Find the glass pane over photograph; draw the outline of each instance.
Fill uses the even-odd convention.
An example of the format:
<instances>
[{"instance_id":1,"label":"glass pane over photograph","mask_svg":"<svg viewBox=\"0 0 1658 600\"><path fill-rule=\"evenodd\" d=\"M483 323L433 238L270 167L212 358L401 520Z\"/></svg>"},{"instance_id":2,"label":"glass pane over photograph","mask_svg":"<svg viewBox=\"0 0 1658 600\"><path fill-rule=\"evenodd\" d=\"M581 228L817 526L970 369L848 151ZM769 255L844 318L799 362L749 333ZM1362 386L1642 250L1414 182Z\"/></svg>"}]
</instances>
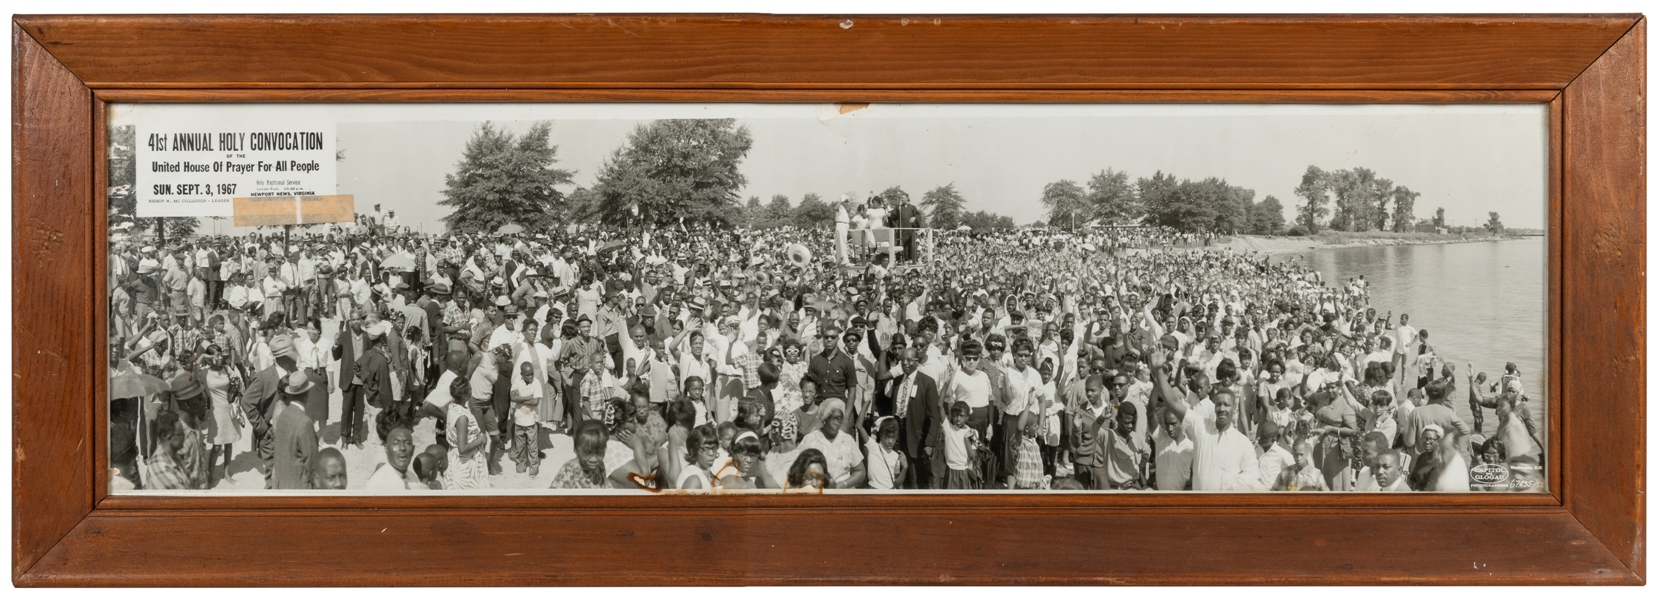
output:
<instances>
[{"instance_id":1,"label":"glass pane over photograph","mask_svg":"<svg viewBox=\"0 0 1658 600\"><path fill-rule=\"evenodd\" d=\"M354 494L1546 492L1547 105L115 104L109 112L109 458L112 495Z\"/></svg>"}]
</instances>

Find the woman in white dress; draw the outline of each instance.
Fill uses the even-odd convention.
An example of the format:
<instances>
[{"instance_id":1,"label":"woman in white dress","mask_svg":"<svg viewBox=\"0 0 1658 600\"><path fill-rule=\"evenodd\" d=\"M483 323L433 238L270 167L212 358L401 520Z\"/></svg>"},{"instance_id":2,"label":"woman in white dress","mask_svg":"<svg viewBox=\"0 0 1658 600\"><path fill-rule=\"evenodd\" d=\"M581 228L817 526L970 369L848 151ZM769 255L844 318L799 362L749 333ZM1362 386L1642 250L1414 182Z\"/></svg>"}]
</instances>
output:
<instances>
[{"instance_id":1,"label":"woman in white dress","mask_svg":"<svg viewBox=\"0 0 1658 600\"><path fill-rule=\"evenodd\" d=\"M201 359L205 365L196 371L196 377L206 389L211 405L212 419L208 421L208 439L211 446L208 459L209 489L216 485L212 478L212 471L221 453L224 458L224 478L228 479L233 445L240 441L242 436L241 428L245 421L237 412L237 408L233 403L241 388L241 381L236 371L228 368L224 358L224 353L216 344L208 347Z\"/></svg>"}]
</instances>

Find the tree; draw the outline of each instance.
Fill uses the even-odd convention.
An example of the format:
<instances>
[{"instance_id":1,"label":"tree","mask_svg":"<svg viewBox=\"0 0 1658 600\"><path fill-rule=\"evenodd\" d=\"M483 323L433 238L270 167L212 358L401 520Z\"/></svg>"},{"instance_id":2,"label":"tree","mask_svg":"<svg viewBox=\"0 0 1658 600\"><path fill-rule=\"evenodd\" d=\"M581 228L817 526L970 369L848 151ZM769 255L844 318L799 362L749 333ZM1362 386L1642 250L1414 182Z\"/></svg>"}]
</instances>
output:
<instances>
[{"instance_id":1,"label":"tree","mask_svg":"<svg viewBox=\"0 0 1658 600\"><path fill-rule=\"evenodd\" d=\"M1505 227L1501 221L1498 212L1493 211L1488 213L1488 221L1483 227L1490 232L1496 234L1501 234L1505 231Z\"/></svg>"},{"instance_id":2,"label":"tree","mask_svg":"<svg viewBox=\"0 0 1658 600\"><path fill-rule=\"evenodd\" d=\"M1107 169L1091 176L1087 184L1088 189L1086 199L1089 210L1089 221L1098 220L1106 224L1123 225L1133 223L1145 213L1125 172Z\"/></svg>"},{"instance_id":3,"label":"tree","mask_svg":"<svg viewBox=\"0 0 1658 600\"><path fill-rule=\"evenodd\" d=\"M1248 211L1253 202L1254 190L1230 185L1224 179L1209 178L1201 182L1206 191L1206 200L1211 203L1215 216L1211 229L1219 233L1232 234L1249 230Z\"/></svg>"},{"instance_id":4,"label":"tree","mask_svg":"<svg viewBox=\"0 0 1658 600\"><path fill-rule=\"evenodd\" d=\"M1391 180L1384 178L1377 178L1372 183L1370 193L1372 201L1371 218L1373 228L1379 231L1387 231L1390 214L1388 206L1388 202L1393 199L1393 191L1395 187Z\"/></svg>"},{"instance_id":5,"label":"tree","mask_svg":"<svg viewBox=\"0 0 1658 600\"><path fill-rule=\"evenodd\" d=\"M570 193L566 201L565 218L570 222L578 224L588 224L597 223L599 216L599 198L597 192L587 187L579 187Z\"/></svg>"},{"instance_id":6,"label":"tree","mask_svg":"<svg viewBox=\"0 0 1658 600\"><path fill-rule=\"evenodd\" d=\"M1276 235L1283 230L1285 223L1282 204L1273 196L1269 194L1260 202L1253 205L1249 212L1249 232L1258 235Z\"/></svg>"},{"instance_id":7,"label":"tree","mask_svg":"<svg viewBox=\"0 0 1658 600\"><path fill-rule=\"evenodd\" d=\"M900 186L891 186L876 196L882 198L886 207L891 210L897 207L901 201L907 201L910 197L908 193L902 190Z\"/></svg>"},{"instance_id":8,"label":"tree","mask_svg":"<svg viewBox=\"0 0 1658 600\"><path fill-rule=\"evenodd\" d=\"M758 196L750 196L745 206L743 206L740 214L742 227L753 228L758 228L764 217L764 206Z\"/></svg>"},{"instance_id":9,"label":"tree","mask_svg":"<svg viewBox=\"0 0 1658 600\"><path fill-rule=\"evenodd\" d=\"M1446 228L1445 210L1442 206L1436 209L1435 214L1432 220L1433 226L1436 228Z\"/></svg>"},{"instance_id":10,"label":"tree","mask_svg":"<svg viewBox=\"0 0 1658 600\"><path fill-rule=\"evenodd\" d=\"M1331 230L1348 231L1361 231L1368 220L1367 212L1370 205L1362 189L1370 183L1366 178L1372 174L1364 170L1344 170L1326 172L1327 187L1334 196L1333 208L1328 226Z\"/></svg>"},{"instance_id":11,"label":"tree","mask_svg":"<svg viewBox=\"0 0 1658 600\"><path fill-rule=\"evenodd\" d=\"M1414 205L1416 198L1421 195L1404 186L1396 186L1390 192L1393 202L1393 232L1406 232L1416 220L1414 214Z\"/></svg>"},{"instance_id":12,"label":"tree","mask_svg":"<svg viewBox=\"0 0 1658 600\"><path fill-rule=\"evenodd\" d=\"M999 215L985 211L975 211L963 213L960 225L966 225L975 230L1000 229L1010 229L1018 227L1012 218L1004 215Z\"/></svg>"},{"instance_id":13,"label":"tree","mask_svg":"<svg viewBox=\"0 0 1658 600\"><path fill-rule=\"evenodd\" d=\"M752 146L752 138L747 128L737 125L735 119L672 119L638 125L630 134L625 144L612 153L600 170L595 188L599 195L602 222L614 225L647 223L664 226L684 220L705 222L711 224L729 224L739 197L738 192L747 182L738 167Z\"/></svg>"},{"instance_id":14,"label":"tree","mask_svg":"<svg viewBox=\"0 0 1658 600\"><path fill-rule=\"evenodd\" d=\"M136 218L136 128L131 124L110 129L107 191L108 207L107 219L111 232L130 227L133 233L150 232L160 240L180 240L194 234L201 224L195 217L170 217Z\"/></svg>"},{"instance_id":15,"label":"tree","mask_svg":"<svg viewBox=\"0 0 1658 600\"><path fill-rule=\"evenodd\" d=\"M472 232L492 232L505 224L517 224L530 230L551 228L564 217L565 197L555 186L572 183L573 171L555 168L557 147L550 143L550 122L543 121L536 123L522 135L516 136L487 122L481 125L467 143L463 155L454 172L445 176L444 199L438 204L450 207L452 212L443 219L451 231Z\"/></svg>"},{"instance_id":16,"label":"tree","mask_svg":"<svg viewBox=\"0 0 1658 600\"><path fill-rule=\"evenodd\" d=\"M1158 171L1150 178L1140 178L1136 180L1135 187L1136 195L1139 200L1139 206L1143 210L1146 222L1157 222L1159 214L1165 212L1180 182L1171 174L1166 174Z\"/></svg>"},{"instance_id":17,"label":"tree","mask_svg":"<svg viewBox=\"0 0 1658 600\"><path fill-rule=\"evenodd\" d=\"M1305 201L1298 208L1297 224L1309 234L1317 233L1322 226L1323 220L1329 213L1329 190L1327 173L1310 164L1303 176L1301 185L1294 190L1295 194Z\"/></svg>"},{"instance_id":18,"label":"tree","mask_svg":"<svg viewBox=\"0 0 1658 600\"><path fill-rule=\"evenodd\" d=\"M1044 185L1041 202L1047 208L1048 224L1052 226L1072 228L1087 219L1087 206L1083 188L1072 180L1063 180Z\"/></svg>"},{"instance_id":19,"label":"tree","mask_svg":"<svg viewBox=\"0 0 1658 600\"><path fill-rule=\"evenodd\" d=\"M797 227L808 228L814 228L833 225L836 215L836 209L822 200L817 193L807 193L794 211L793 222Z\"/></svg>"},{"instance_id":20,"label":"tree","mask_svg":"<svg viewBox=\"0 0 1658 600\"><path fill-rule=\"evenodd\" d=\"M955 188L952 183L946 185L937 187L925 193L922 198L921 206L929 211L929 219L932 227L943 230L953 230L963 223L965 200Z\"/></svg>"},{"instance_id":21,"label":"tree","mask_svg":"<svg viewBox=\"0 0 1658 600\"><path fill-rule=\"evenodd\" d=\"M759 227L772 228L790 224L793 217L793 211L791 202L787 196L782 194L775 194L766 206L763 218L759 219Z\"/></svg>"}]
</instances>

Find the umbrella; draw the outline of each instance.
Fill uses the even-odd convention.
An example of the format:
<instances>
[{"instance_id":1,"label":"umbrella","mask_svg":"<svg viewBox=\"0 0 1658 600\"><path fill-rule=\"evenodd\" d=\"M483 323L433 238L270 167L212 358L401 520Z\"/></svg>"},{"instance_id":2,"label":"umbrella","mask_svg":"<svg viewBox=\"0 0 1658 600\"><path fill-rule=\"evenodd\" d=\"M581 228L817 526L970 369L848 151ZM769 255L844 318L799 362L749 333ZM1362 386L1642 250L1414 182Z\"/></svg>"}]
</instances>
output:
<instances>
[{"instance_id":1,"label":"umbrella","mask_svg":"<svg viewBox=\"0 0 1658 600\"><path fill-rule=\"evenodd\" d=\"M171 390L171 386L162 379L142 373L126 373L112 378L110 382L109 395L110 399L131 398L140 398Z\"/></svg>"},{"instance_id":2,"label":"umbrella","mask_svg":"<svg viewBox=\"0 0 1658 600\"><path fill-rule=\"evenodd\" d=\"M415 270L415 266L413 257L405 254L397 253L385 259L381 264L381 268L389 270L411 272Z\"/></svg>"},{"instance_id":3,"label":"umbrella","mask_svg":"<svg viewBox=\"0 0 1658 600\"><path fill-rule=\"evenodd\" d=\"M523 232L524 228L517 224L510 223L500 227L496 231L497 234L518 234Z\"/></svg>"},{"instance_id":4,"label":"umbrella","mask_svg":"<svg viewBox=\"0 0 1658 600\"><path fill-rule=\"evenodd\" d=\"M972 229L970 226L966 225L962 225L957 228L957 231L971 231Z\"/></svg>"}]
</instances>

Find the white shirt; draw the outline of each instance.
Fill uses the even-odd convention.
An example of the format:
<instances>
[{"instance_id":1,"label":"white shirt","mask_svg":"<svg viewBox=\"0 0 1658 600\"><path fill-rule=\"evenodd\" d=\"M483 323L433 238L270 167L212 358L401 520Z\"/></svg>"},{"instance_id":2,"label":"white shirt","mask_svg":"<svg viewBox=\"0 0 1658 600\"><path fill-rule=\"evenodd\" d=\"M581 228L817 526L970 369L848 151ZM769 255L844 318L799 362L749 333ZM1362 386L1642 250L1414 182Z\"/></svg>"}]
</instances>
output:
<instances>
[{"instance_id":1,"label":"white shirt","mask_svg":"<svg viewBox=\"0 0 1658 600\"><path fill-rule=\"evenodd\" d=\"M1408 354L1411 343L1416 339L1417 331L1414 327L1407 325L1400 325L1396 331L1396 340L1395 353L1400 354Z\"/></svg>"},{"instance_id":2,"label":"white shirt","mask_svg":"<svg viewBox=\"0 0 1658 600\"><path fill-rule=\"evenodd\" d=\"M1263 489L1258 460L1251 442L1232 425L1223 431L1217 428L1215 405L1208 398L1188 409L1182 425L1187 438L1193 441L1193 491L1229 491L1236 492L1259 491Z\"/></svg>"},{"instance_id":3,"label":"white shirt","mask_svg":"<svg viewBox=\"0 0 1658 600\"><path fill-rule=\"evenodd\" d=\"M399 473L387 463L381 463L368 480L365 486L365 490L386 491L404 491L409 489L404 475Z\"/></svg>"},{"instance_id":4,"label":"white shirt","mask_svg":"<svg viewBox=\"0 0 1658 600\"><path fill-rule=\"evenodd\" d=\"M990 379L984 371L980 370L970 375L963 372L956 374L952 379L949 397L949 402L963 401L972 409L982 408L989 405L992 390Z\"/></svg>"},{"instance_id":5,"label":"white shirt","mask_svg":"<svg viewBox=\"0 0 1658 600\"><path fill-rule=\"evenodd\" d=\"M1470 492L1470 483L1468 475L1469 469L1465 460L1459 451L1450 462L1444 465L1430 490L1440 492Z\"/></svg>"},{"instance_id":6,"label":"white shirt","mask_svg":"<svg viewBox=\"0 0 1658 600\"><path fill-rule=\"evenodd\" d=\"M450 391L450 387L457 376L456 372L447 369L442 374L424 400L425 403L433 405L447 413L447 408L453 401Z\"/></svg>"},{"instance_id":7,"label":"white shirt","mask_svg":"<svg viewBox=\"0 0 1658 600\"><path fill-rule=\"evenodd\" d=\"M1260 452L1258 458L1263 484L1269 488L1274 485L1283 469L1294 464L1295 460L1292 454L1274 442L1271 448Z\"/></svg>"},{"instance_id":8,"label":"white shirt","mask_svg":"<svg viewBox=\"0 0 1658 600\"><path fill-rule=\"evenodd\" d=\"M1155 459L1157 489L1164 491L1179 491L1184 489L1187 482L1191 480L1194 448L1192 441L1188 436L1176 441L1172 440L1161 427L1153 435L1153 440L1157 448Z\"/></svg>"},{"instance_id":9,"label":"white shirt","mask_svg":"<svg viewBox=\"0 0 1658 600\"><path fill-rule=\"evenodd\" d=\"M1010 368L1006 370L1009 392L1005 413L1009 415L1018 415L1028 410L1034 410L1039 407L1033 405L1036 388L1041 385L1041 375L1033 368L1028 366L1021 371Z\"/></svg>"}]
</instances>

